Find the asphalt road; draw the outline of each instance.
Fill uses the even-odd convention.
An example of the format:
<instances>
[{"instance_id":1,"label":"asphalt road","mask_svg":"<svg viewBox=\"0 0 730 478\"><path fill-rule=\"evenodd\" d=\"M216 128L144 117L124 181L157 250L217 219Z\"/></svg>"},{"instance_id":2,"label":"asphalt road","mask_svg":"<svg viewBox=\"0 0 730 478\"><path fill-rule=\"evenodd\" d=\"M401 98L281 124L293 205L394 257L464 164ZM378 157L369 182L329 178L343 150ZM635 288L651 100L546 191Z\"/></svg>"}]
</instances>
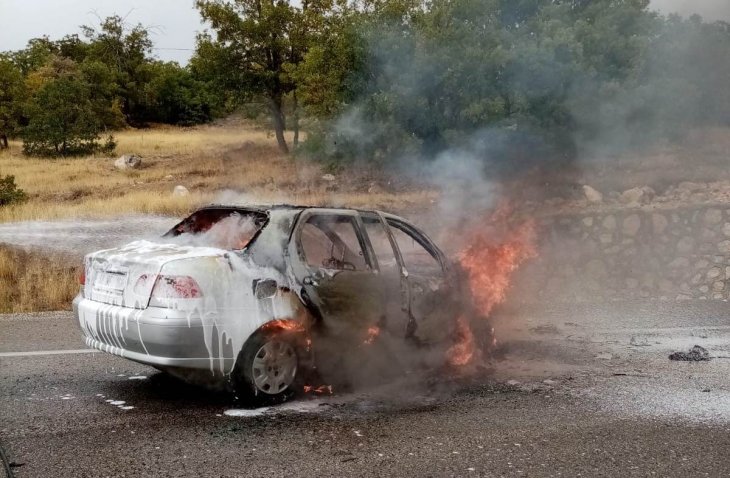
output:
<instances>
[{"instance_id":1,"label":"asphalt road","mask_svg":"<svg viewBox=\"0 0 730 478\"><path fill-rule=\"evenodd\" d=\"M399 384L324 398L304 397L297 402L267 410L238 410L229 396L184 385L156 370L102 353L86 353L70 313L0 316L0 439L17 477L355 476L730 476L730 358L730 314L726 303L691 305L653 303L620 307L523 308L501 312L503 356L470 376L430 378L405 377ZM715 358L708 362L688 363L668 361L671 350L685 350L696 343L705 346Z\"/></svg>"}]
</instances>

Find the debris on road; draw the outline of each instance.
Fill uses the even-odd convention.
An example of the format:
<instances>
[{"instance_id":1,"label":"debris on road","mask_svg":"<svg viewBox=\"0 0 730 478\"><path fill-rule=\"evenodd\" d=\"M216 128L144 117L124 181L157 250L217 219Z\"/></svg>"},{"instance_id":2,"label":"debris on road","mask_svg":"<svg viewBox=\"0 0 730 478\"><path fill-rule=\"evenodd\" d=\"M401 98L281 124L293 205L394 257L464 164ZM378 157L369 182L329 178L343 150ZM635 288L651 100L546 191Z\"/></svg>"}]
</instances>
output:
<instances>
[{"instance_id":1,"label":"debris on road","mask_svg":"<svg viewBox=\"0 0 730 478\"><path fill-rule=\"evenodd\" d=\"M704 348L698 345L694 345L688 352L675 352L669 355L669 360L682 361L709 361L710 359L709 352Z\"/></svg>"}]
</instances>

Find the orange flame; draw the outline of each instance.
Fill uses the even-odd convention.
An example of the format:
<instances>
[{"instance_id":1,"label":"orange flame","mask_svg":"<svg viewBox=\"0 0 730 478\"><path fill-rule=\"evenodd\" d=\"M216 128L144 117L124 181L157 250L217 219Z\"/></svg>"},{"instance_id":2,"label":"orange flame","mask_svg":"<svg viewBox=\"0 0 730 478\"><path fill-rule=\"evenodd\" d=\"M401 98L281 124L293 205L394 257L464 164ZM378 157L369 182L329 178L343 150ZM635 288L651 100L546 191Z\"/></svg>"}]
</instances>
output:
<instances>
[{"instance_id":1,"label":"orange flame","mask_svg":"<svg viewBox=\"0 0 730 478\"><path fill-rule=\"evenodd\" d=\"M333 395L333 389L332 385L321 385L317 387L312 386L308 385L304 385L303 389L304 393L311 393L321 395L326 394Z\"/></svg>"},{"instance_id":2,"label":"orange flame","mask_svg":"<svg viewBox=\"0 0 730 478\"><path fill-rule=\"evenodd\" d=\"M493 226L495 230L506 230L505 239L500 243L495 243L487 225L472 229L467 235L467 246L456 255L459 264L466 274L470 295L479 315L487 318L497 304L504 302L514 272L524 261L537 256L535 225L531 219L516 226L508 225L510 209L503 205L496 209L487 223ZM466 317L460 316L457 321L456 341L447 352L448 362L454 366L462 366L468 364L476 356L475 337Z\"/></svg>"},{"instance_id":3,"label":"orange flame","mask_svg":"<svg viewBox=\"0 0 730 478\"><path fill-rule=\"evenodd\" d=\"M468 246L457 255L458 262L467 275L470 291L477 307L482 315L488 316L496 305L504 302L513 272L526 260L536 256L534 222L528 221L516 227L501 244L493 244L488 235L483 232L472 234Z\"/></svg>"},{"instance_id":4,"label":"orange flame","mask_svg":"<svg viewBox=\"0 0 730 478\"><path fill-rule=\"evenodd\" d=\"M475 351L474 336L467 322L463 316L459 316L457 319L457 331L456 329L457 340L447 352L448 362L453 366L463 366L468 364L473 358Z\"/></svg>"},{"instance_id":5,"label":"orange flame","mask_svg":"<svg viewBox=\"0 0 730 478\"><path fill-rule=\"evenodd\" d=\"M268 322L261 328L265 330L270 330L274 329L298 332L304 332L306 327L300 322L294 320L277 319Z\"/></svg>"},{"instance_id":6,"label":"orange flame","mask_svg":"<svg viewBox=\"0 0 730 478\"><path fill-rule=\"evenodd\" d=\"M366 345L371 345L380 334L380 329L377 325L373 325L367 328L367 335L366 339L362 343Z\"/></svg>"}]
</instances>

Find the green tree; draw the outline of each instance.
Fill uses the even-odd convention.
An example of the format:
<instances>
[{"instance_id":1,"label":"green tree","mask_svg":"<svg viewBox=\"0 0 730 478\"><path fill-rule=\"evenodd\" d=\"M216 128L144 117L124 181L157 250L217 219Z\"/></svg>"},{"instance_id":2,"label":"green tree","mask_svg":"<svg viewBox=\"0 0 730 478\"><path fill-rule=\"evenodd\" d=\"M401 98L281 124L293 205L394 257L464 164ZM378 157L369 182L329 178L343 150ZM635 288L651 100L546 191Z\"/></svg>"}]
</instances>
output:
<instances>
[{"instance_id":1,"label":"green tree","mask_svg":"<svg viewBox=\"0 0 730 478\"><path fill-rule=\"evenodd\" d=\"M147 65L149 72L150 80L145 86L143 99L145 111L144 120L149 121L188 126L207 122L211 120L213 116L215 102L213 94L207 84L196 79L190 71L173 62L154 62Z\"/></svg>"},{"instance_id":2,"label":"green tree","mask_svg":"<svg viewBox=\"0 0 730 478\"><path fill-rule=\"evenodd\" d=\"M90 102L95 111L95 115L104 130L110 130L122 128L127 125L122 109L122 100L119 92L120 88L115 79L115 75L113 70L103 63L97 60L86 59L79 64L78 67L83 79L89 85Z\"/></svg>"},{"instance_id":3,"label":"green tree","mask_svg":"<svg viewBox=\"0 0 730 478\"><path fill-rule=\"evenodd\" d=\"M354 9L344 5L335 12L321 18L321 27L310 34L308 46L301 62L292 69L291 74L297 85L296 92L300 103L311 117L326 120L344 112L361 92L364 86L364 74L366 50L366 44L359 30L362 15Z\"/></svg>"},{"instance_id":4,"label":"green tree","mask_svg":"<svg viewBox=\"0 0 730 478\"><path fill-rule=\"evenodd\" d=\"M574 0L565 2L550 0L436 0L426 3L408 0L365 0L351 18L356 41L348 40L345 47L329 46L330 38L311 46L298 70L299 91L309 111L320 116L332 115L325 142L313 134L310 138L330 147L338 156L380 160L401 156L433 157L450 148L479 149L478 155L498 157L505 165L514 157L541 156L535 153L525 154L525 145L534 144L546 151L571 150L576 142L615 127L629 125L639 136L644 130L636 113L640 103L656 112L657 90L649 85L658 75L643 79L641 72L652 49L660 21L648 8L648 0ZM514 155L489 152L496 145L500 153L516 147ZM345 82L356 87L350 90L340 87ZM325 85L326 93L309 85Z\"/></svg>"},{"instance_id":5,"label":"green tree","mask_svg":"<svg viewBox=\"0 0 730 478\"><path fill-rule=\"evenodd\" d=\"M99 136L104 128L104 118L98 113L104 109L94 95L93 88L73 60L54 58L51 63L39 71L35 79L38 86L25 108L25 114L28 118L28 124L23 130L22 134L24 142L23 147L26 154L44 156L62 156L86 154L100 150L114 148L111 136L104 146L99 145Z\"/></svg>"},{"instance_id":6,"label":"green tree","mask_svg":"<svg viewBox=\"0 0 730 478\"><path fill-rule=\"evenodd\" d=\"M23 78L21 70L8 57L0 56L0 149L8 148L8 137L16 135L18 133L22 117L22 106L25 99L25 90Z\"/></svg>"},{"instance_id":7,"label":"green tree","mask_svg":"<svg viewBox=\"0 0 730 478\"><path fill-rule=\"evenodd\" d=\"M15 203L22 202L27 199L26 193L15 184L15 177L11 175L0 177L0 206L6 206Z\"/></svg>"},{"instance_id":8,"label":"green tree","mask_svg":"<svg viewBox=\"0 0 730 478\"><path fill-rule=\"evenodd\" d=\"M284 134L287 125L285 102L290 96L295 122L297 117L296 83L290 73L302 61L310 42L310 37L321 25L321 18L334 7L331 1L306 1L297 6L286 0L198 0L196 4L204 20L208 21L217 36L199 35L196 55L192 62L195 71L207 72L221 88L229 92L230 98L240 103L259 99L266 103L279 147L285 154L289 149Z\"/></svg>"},{"instance_id":9,"label":"green tree","mask_svg":"<svg viewBox=\"0 0 730 478\"><path fill-rule=\"evenodd\" d=\"M121 100L121 109L128 123L133 124L140 124L144 111L143 91L145 84L150 80L146 66L150 62L149 56L152 46L148 30L140 24L130 28L119 15L105 18L98 29L90 26L82 26L82 32L89 42L85 49L85 60L101 62L113 72L118 94Z\"/></svg>"},{"instance_id":10,"label":"green tree","mask_svg":"<svg viewBox=\"0 0 730 478\"><path fill-rule=\"evenodd\" d=\"M26 76L44 65L49 61L51 57L59 53L57 45L47 37L30 39L25 49L10 53L10 55L16 66L20 69L24 76Z\"/></svg>"}]
</instances>

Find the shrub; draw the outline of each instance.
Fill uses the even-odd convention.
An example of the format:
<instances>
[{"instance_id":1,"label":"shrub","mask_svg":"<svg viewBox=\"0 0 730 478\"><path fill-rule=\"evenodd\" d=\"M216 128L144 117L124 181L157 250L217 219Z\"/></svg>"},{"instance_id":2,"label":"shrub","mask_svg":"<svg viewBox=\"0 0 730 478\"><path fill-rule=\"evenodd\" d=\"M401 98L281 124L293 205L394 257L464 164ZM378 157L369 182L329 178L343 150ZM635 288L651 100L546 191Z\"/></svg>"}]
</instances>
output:
<instances>
[{"instance_id":1,"label":"shrub","mask_svg":"<svg viewBox=\"0 0 730 478\"><path fill-rule=\"evenodd\" d=\"M15 177L11 175L8 175L0 178L0 206L3 206L24 201L27 197L26 193L15 184Z\"/></svg>"},{"instance_id":2,"label":"shrub","mask_svg":"<svg viewBox=\"0 0 730 478\"><path fill-rule=\"evenodd\" d=\"M23 149L25 154L40 156L66 156L83 155L113 149L113 140L104 145L99 144L99 135L104 129L104 122L99 113L101 106L92 93L92 87L75 68L72 62L67 71L60 70L55 78L46 79L42 86L27 106L26 111L29 121L23 132Z\"/></svg>"}]
</instances>

